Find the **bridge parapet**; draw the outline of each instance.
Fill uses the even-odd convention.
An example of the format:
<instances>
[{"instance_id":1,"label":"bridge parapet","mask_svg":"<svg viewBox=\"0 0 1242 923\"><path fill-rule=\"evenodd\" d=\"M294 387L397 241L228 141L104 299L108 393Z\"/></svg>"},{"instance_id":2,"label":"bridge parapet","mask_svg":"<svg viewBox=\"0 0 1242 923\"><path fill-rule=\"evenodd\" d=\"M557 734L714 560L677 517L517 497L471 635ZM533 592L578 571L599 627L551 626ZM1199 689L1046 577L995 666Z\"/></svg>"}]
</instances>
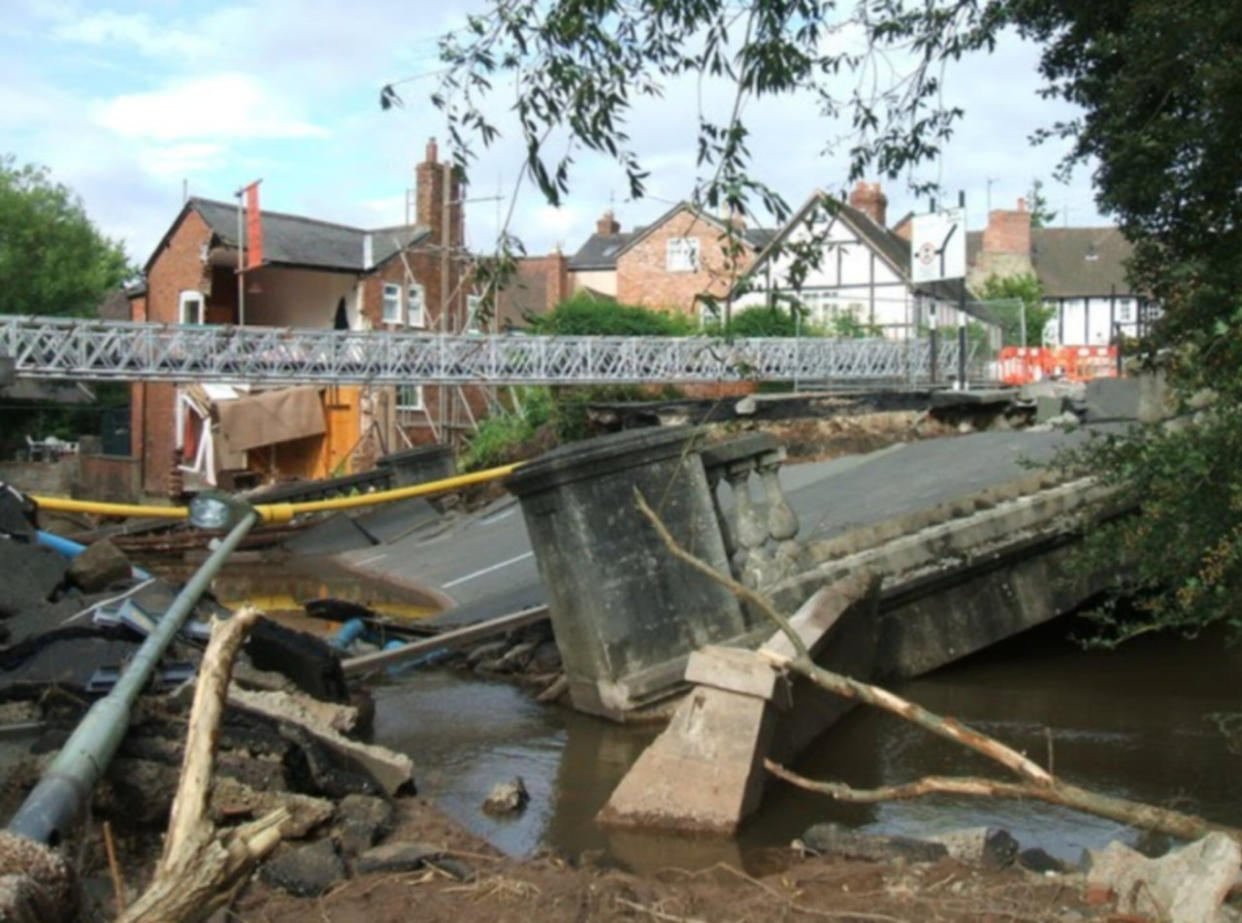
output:
<instances>
[{"instance_id":1,"label":"bridge parapet","mask_svg":"<svg viewBox=\"0 0 1242 923\"><path fill-rule=\"evenodd\" d=\"M705 448L700 452L717 519L734 576L751 587L767 586L796 572L801 546L795 541L799 528L798 517L785 496L779 480L779 471L785 459L785 449L770 434L756 433ZM732 493L731 521L719 496L722 485L727 483ZM762 497L757 503L751 492L751 479L759 480Z\"/></svg>"}]
</instances>

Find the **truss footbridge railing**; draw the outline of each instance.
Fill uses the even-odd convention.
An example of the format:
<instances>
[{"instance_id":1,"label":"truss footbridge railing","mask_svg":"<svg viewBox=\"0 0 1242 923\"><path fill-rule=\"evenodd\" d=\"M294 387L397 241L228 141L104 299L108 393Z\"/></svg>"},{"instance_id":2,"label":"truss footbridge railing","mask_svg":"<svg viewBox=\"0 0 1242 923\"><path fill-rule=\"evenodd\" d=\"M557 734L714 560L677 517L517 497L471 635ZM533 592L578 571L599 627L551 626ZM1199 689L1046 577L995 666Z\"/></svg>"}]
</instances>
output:
<instances>
[{"instance_id":1,"label":"truss footbridge railing","mask_svg":"<svg viewBox=\"0 0 1242 923\"><path fill-rule=\"evenodd\" d=\"M735 381L744 379L837 383L914 383L930 381L933 365L929 340L790 338L749 339L495 335L453 335L376 331L362 332L254 327L176 325L21 316L0 317L0 356L10 357L16 377L86 381L150 381L270 384L574 384ZM957 342L948 336L938 345L935 367L943 381L957 372Z\"/></svg>"}]
</instances>

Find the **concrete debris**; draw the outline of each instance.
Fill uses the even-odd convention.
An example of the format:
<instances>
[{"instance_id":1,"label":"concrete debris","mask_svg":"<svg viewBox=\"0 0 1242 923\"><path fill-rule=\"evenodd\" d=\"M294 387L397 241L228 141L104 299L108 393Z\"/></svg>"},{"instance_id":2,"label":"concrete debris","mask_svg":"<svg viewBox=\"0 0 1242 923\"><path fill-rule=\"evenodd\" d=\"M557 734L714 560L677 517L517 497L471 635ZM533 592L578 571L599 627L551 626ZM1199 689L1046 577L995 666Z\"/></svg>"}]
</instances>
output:
<instances>
[{"instance_id":1,"label":"concrete debris","mask_svg":"<svg viewBox=\"0 0 1242 923\"><path fill-rule=\"evenodd\" d=\"M358 721L358 709L351 705L325 702L306 696L279 690L255 691L243 689L234 684L229 687L228 701L231 705L275 719L289 721L304 727L317 726L341 733L348 733L354 729Z\"/></svg>"},{"instance_id":2,"label":"concrete debris","mask_svg":"<svg viewBox=\"0 0 1242 923\"><path fill-rule=\"evenodd\" d=\"M291 629L266 618L258 620L244 648L255 669L281 672L295 683L301 690L317 699L330 702L343 702L348 700L348 689L345 682L339 655L326 641L304 632Z\"/></svg>"},{"instance_id":3,"label":"concrete debris","mask_svg":"<svg viewBox=\"0 0 1242 923\"><path fill-rule=\"evenodd\" d=\"M394 810L392 804L380 798L357 794L351 794L342 799L336 810L338 826L338 841L342 851L346 856L358 855L370 849L392 830Z\"/></svg>"},{"instance_id":4,"label":"concrete debris","mask_svg":"<svg viewBox=\"0 0 1242 923\"><path fill-rule=\"evenodd\" d=\"M1232 838L1222 833L1212 833L1197 841L1157 859L1150 859L1122 844L1113 841L1105 850L1089 851L1091 865L1087 877L1088 890L1108 890L1115 897L1117 910L1122 913L1136 913L1172 923L1215 923L1226 896L1237 879L1242 865L1242 847Z\"/></svg>"},{"instance_id":5,"label":"concrete debris","mask_svg":"<svg viewBox=\"0 0 1242 923\"><path fill-rule=\"evenodd\" d=\"M0 482L0 535L21 541L33 543L36 539L36 507L27 497L10 485Z\"/></svg>"},{"instance_id":6,"label":"concrete debris","mask_svg":"<svg viewBox=\"0 0 1242 923\"><path fill-rule=\"evenodd\" d=\"M528 802L530 797L521 777L517 776L512 781L505 783L499 783L494 786L482 805L483 810L490 814L511 814L522 810Z\"/></svg>"},{"instance_id":7,"label":"concrete debris","mask_svg":"<svg viewBox=\"0 0 1242 923\"><path fill-rule=\"evenodd\" d=\"M1013 864L1019 850L1019 844L1006 830L984 826L950 831L928 837L931 841L943 844L952 858L967 864L976 865L989 869L1000 869Z\"/></svg>"},{"instance_id":8,"label":"concrete debris","mask_svg":"<svg viewBox=\"0 0 1242 923\"><path fill-rule=\"evenodd\" d=\"M129 560L112 542L105 538L92 543L80 554L69 562L67 573L70 580L85 592L93 592L105 590L115 584L129 579L132 575L132 570Z\"/></svg>"},{"instance_id":9,"label":"concrete debris","mask_svg":"<svg viewBox=\"0 0 1242 923\"><path fill-rule=\"evenodd\" d=\"M1029 848L1019 852L1016 861L1024 869L1039 874L1053 873L1062 874L1069 871L1069 867L1063 862L1040 848Z\"/></svg>"},{"instance_id":10,"label":"concrete debris","mask_svg":"<svg viewBox=\"0 0 1242 923\"><path fill-rule=\"evenodd\" d=\"M331 839L323 839L302 847L284 850L265 863L260 871L260 877L266 882L301 897L318 897L335 884L343 880L346 872L344 864Z\"/></svg>"},{"instance_id":11,"label":"concrete debris","mask_svg":"<svg viewBox=\"0 0 1242 923\"><path fill-rule=\"evenodd\" d=\"M333 817L334 807L332 801L303 794L266 790L257 790L228 776L217 776L213 784L209 809L212 820L218 825L237 821L241 818L256 819L280 807L288 809L289 817L281 827L282 836L288 839L303 839Z\"/></svg>"},{"instance_id":12,"label":"concrete debris","mask_svg":"<svg viewBox=\"0 0 1242 923\"><path fill-rule=\"evenodd\" d=\"M831 823L820 823L812 826L805 831L800 841L803 848L821 855L832 855L852 859L879 862L899 859L914 863L938 861L949 856L949 851L943 843L900 836L887 836L863 833Z\"/></svg>"},{"instance_id":13,"label":"concrete debris","mask_svg":"<svg viewBox=\"0 0 1242 923\"><path fill-rule=\"evenodd\" d=\"M361 854L356 862L356 870L359 874L376 873L396 873L416 870L428 862L441 859L443 852L437 847L422 843L406 841L397 841L372 848Z\"/></svg>"},{"instance_id":14,"label":"concrete debris","mask_svg":"<svg viewBox=\"0 0 1242 923\"><path fill-rule=\"evenodd\" d=\"M49 601L64 581L68 563L65 558L49 548L16 540L4 539L4 580L0 582L0 618L7 619L38 608Z\"/></svg>"}]
</instances>

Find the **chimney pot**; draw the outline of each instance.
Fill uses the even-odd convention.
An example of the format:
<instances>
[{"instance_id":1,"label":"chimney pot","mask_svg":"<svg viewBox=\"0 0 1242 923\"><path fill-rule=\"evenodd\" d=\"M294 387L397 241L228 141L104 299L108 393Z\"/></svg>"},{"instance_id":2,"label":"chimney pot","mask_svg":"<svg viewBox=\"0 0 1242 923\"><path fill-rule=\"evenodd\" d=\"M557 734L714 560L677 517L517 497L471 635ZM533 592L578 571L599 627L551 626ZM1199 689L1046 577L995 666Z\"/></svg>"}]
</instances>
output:
<instances>
[{"instance_id":1,"label":"chimney pot","mask_svg":"<svg viewBox=\"0 0 1242 923\"><path fill-rule=\"evenodd\" d=\"M849 195L849 205L867 215L878 225L882 227L886 227L886 220L887 198L883 192L879 182L871 183L859 180Z\"/></svg>"},{"instance_id":2,"label":"chimney pot","mask_svg":"<svg viewBox=\"0 0 1242 923\"><path fill-rule=\"evenodd\" d=\"M1027 203L1025 197L1020 197L1017 202L1017 209L1019 212L1023 212L1027 211Z\"/></svg>"},{"instance_id":3,"label":"chimney pot","mask_svg":"<svg viewBox=\"0 0 1242 923\"><path fill-rule=\"evenodd\" d=\"M438 149L436 140L433 136L427 143L425 151L425 162L430 163L437 163L438 159Z\"/></svg>"},{"instance_id":4,"label":"chimney pot","mask_svg":"<svg viewBox=\"0 0 1242 923\"><path fill-rule=\"evenodd\" d=\"M610 209L604 213L602 217L597 221L597 233L604 236L612 236L620 233L620 225L616 220L613 211Z\"/></svg>"}]
</instances>

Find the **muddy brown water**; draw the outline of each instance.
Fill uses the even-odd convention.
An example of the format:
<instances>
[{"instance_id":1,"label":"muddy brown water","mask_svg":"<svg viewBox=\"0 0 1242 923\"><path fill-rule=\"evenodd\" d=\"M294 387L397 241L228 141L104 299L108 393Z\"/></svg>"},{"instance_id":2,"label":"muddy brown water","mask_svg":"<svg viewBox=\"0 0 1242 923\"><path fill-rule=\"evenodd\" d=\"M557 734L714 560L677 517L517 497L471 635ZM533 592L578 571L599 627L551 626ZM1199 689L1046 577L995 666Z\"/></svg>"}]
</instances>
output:
<instances>
[{"instance_id":1,"label":"muddy brown water","mask_svg":"<svg viewBox=\"0 0 1242 923\"><path fill-rule=\"evenodd\" d=\"M1135 844L1138 834L1115 823L1038 803L942 797L869 806L840 805L778 783L769 787L759 815L746 826L737 842L602 831L591 820L654 731L617 726L563 709L538 706L521 688L438 670L377 689L377 738L413 756L421 789L471 829L508 852L521 855L550 847L573 854L596 849L629 868L700 867L724 860L747 863L764 846L785 845L811 823L830 820L874 832L922 835L963 826L994 825L1008 829L1022 842L1075 862L1084 847L1100 847L1115 838ZM1231 739L1212 716L1242 712L1242 648L1228 646L1220 633L1193 641L1153 637L1139 639L1115 652L1085 651L1065 638L1070 626L1063 620L896 689L935 711L953 715L1019 748L1068 779L1105 792L1203 814L1219 822L1242 825L1242 780L1235 770L1242 752L1242 734ZM806 753L794 767L805 774L869 788L933 774L998 775L995 766L896 718L857 708ZM497 819L482 814L478 808L493 783L521 774L533 799L522 816Z\"/></svg>"},{"instance_id":2,"label":"muddy brown water","mask_svg":"<svg viewBox=\"0 0 1242 923\"><path fill-rule=\"evenodd\" d=\"M590 850L629 868L702 867L724 860L749 865L765 846L785 845L813 822L834 821L872 832L922 835L957 827L986 824L1007 828L1026 846L1038 846L1069 861L1114 838L1135 844L1139 835L1113 822L1042 804L944 796L870 806L840 805L779 783L770 784L760 812L735 841L601 830L592 819L657 728L619 726L560 707L539 706L526 688L453 670L414 671L375 685L377 741L412 755L420 790L465 826L514 856L551 848L574 856ZM1147 635L1113 651L1085 651L1067 638L1083 627L1067 617L929 675L893 689L939 713L955 716L1027 753L1065 778L1100 791L1201 814L1218 822L1242 826L1242 717L1242 646L1230 646L1221 631L1192 640ZM848 715L794 764L805 775L871 788L933 774L1000 775L992 764L894 717L860 707ZM290 616L301 600L328 594L364 603L399 618L417 618L430 611L416 595L340 570L245 566L226 569L215 589L229 603L249 599ZM483 815L480 806L493 784L521 775L532 802L516 817ZM303 627L330 628L304 619Z\"/></svg>"}]
</instances>

